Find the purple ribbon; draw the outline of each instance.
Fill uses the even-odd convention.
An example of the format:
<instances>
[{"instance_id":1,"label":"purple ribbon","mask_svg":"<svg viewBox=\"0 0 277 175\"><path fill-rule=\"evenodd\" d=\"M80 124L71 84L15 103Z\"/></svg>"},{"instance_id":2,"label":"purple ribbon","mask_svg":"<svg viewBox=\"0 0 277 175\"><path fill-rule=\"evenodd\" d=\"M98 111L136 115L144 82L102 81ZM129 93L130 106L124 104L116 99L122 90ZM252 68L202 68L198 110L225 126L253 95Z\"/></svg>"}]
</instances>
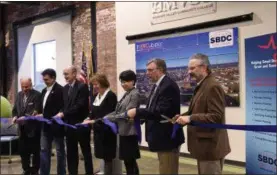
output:
<instances>
[{"instance_id":1,"label":"purple ribbon","mask_svg":"<svg viewBox=\"0 0 277 175\"><path fill-rule=\"evenodd\" d=\"M142 136L141 131L140 120L139 118L135 118L134 123L135 128L137 133L138 142L141 143L142 138L141 134ZM103 123L110 127L112 130L114 134L117 134L118 133L118 129L116 124L112 122L106 117L103 118ZM125 112L125 116L121 119L128 119L127 112Z\"/></svg>"},{"instance_id":2,"label":"purple ribbon","mask_svg":"<svg viewBox=\"0 0 277 175\"><path fill-rule=\"evenodd\" d=\"M57 124L68 127L73 129L77 129L77 127L73 125L65 123L61 118L58 118L54 117L53 119Z\"/></svg>"},{"instance_id":3,"label":"purple ribbon","mask_svg":"<svg viewBox=\"0 0 277 175\"><path fill-rule=\"evenodd\" d=\"M138 142L141 143L142 138L141 134L142 136L141 131L140 119L139 118L135 118L134 123L137 133Z\"/></svg>"},{"instance_id":4,"label":"purple ribbon","mask_svg":"<svg viewBox=\"0 0 277 175\"><path fill-rule=\"evenodd\" d=\"M196 122L192 121L189 125L194 126L196 126L204 128L224 129L240 130L247 131L264 132L268 132L275 133L277 132L276 125L240 125L226 124L208 123L204 123ZM173 130L171 138L175 138L177 130L182 127L180 125L176 123L175 123L173 127Z\"/></svg>"},{"instance_id":5,"label":"purple ribbon","mask_svg":"<svg viewBox=\"0 0 277 175\"><path fill-rule=\"evenodd\" d=\"M182 128L180 127L182 126L177 123L176 122L173 126L173 129L171 137L173 140L175 138L177 130L180 128Z\"/></svg>"},{"instance_id":6,"label":"purple ribbon","mask_svg":"<svg viewBox=\"0 0 277 175\"><path fill-rule=\"evenodd\" d=\"M1 116L0 121L1 119L1 123L5 124L9 122L9 118L2 118Z\"/></svg>"},{"instance_id":7,"label":"purple ribbon","mask_svg":"<svg viewBox=\"0 0 277 175\"><path fill-rule=\"evenodd\" d=\"M79 123L74 125L78 128L82 128L83 127L88 128L89 126L89 124L85 124Z\"/></svg>"},{"instance_id":8,"label":"purple ribbon","mask_svg":"<svg viewBox=\"0 0 277 175\"><path fill-rule=\"evenodd\" d=\"M115 123L114 123L110 121L106 118L104 116L103 121L103 123L110 127L115 135L116 134L118 133L118 129Z\"/></svg>"},{"instance_id":9,"label":"purple ribbon","mask_svg":"<svg viewBox=\"0 0 277 175\"><path fill-rule=\"evenodd\" d=\"M22 119L18 120L18 121L22 120L23 121L33 121L44 122L48 124L52 124L53 123L49 120L42 117L27 116L26 116Z\"/></svg>"}]
</instances>

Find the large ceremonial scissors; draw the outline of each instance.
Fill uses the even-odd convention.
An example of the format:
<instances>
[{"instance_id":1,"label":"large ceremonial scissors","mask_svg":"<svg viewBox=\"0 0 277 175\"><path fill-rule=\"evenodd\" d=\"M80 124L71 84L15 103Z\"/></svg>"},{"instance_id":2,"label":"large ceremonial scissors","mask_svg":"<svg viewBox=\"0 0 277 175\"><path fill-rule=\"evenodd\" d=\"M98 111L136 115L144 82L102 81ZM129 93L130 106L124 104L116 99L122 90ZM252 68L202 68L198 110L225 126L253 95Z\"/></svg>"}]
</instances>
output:
<instances>
[{"instance_id":1,"label":"large ceremonial scissors","mask_svg":"<svg viewBox=\"0 0 277 175\"><path fill-rule=\"evenodd\" d=\"M175 123L175 120L164 115L162 115L160 116L166 120L161 120L160 123L166 123L170 122L171 123Z\"/></svg>"}]
</instances>

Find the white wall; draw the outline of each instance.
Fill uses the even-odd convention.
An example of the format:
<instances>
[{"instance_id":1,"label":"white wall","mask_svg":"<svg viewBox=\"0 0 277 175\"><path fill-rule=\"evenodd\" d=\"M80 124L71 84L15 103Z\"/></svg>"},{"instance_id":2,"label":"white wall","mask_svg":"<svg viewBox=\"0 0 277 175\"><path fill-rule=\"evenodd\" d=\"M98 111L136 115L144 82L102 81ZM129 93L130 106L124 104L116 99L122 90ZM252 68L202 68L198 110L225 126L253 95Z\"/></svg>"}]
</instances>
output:
<instances>
[{"instance_id":1,"label":"white wall","mask_svg":"<svg viewBox=\"0 0 277 175\"><path fill-rule=\"evenodd\" d=\"M63 77L63 69L72 64L72 45L71 38L72 40L71 33L71 17L72 16L68 15L64 16L42 23L34 24L19 28L18 28L17 32L18 36L18 91L22 90L21 89L20 84L20 77L29 77L33 78L34 70L33 45L34 44L54 40L56 40L56 66L57 80L60 84L65 85L65 81Z\"/></svg>"},{"instance_id":2,"label":"white wall","mask_svg":"<svg viewBox=\"0 0 277 175\"><path fill-rule=\"evenodd\" d=\"M151 25L151 2L116 2L116 30L117 52L117 74L124 70L129 69L135 70L135 49L134 42L129 42L124 38L128 35L132 35L144 33L187 25L224 18L241 15L253 12L254 14L254 21L241 24L229 25L228 26L212 28L189 32L187 32L183 35L222 29L226 29L232 27L239 27L239 55L240 77L240 90L241 106L238 108L226 108L226 119L228 124L245 124L246 107L245 104L245 62L244 39L247 38L270 33L276 32L276 2L217 2L217 11L216 13L190 18L165 23L161 24ZM225 158L227 159L245 162L245 132L239 131L228 130L232 152ZM118 89L118 95L122 97L123 91L118 81L117 85ZM181 148L182 152L188 153L186 143ZM182 107L181 111L183 112L187 111L187 107ZM147 143L143 141L142 145L147 147ZM185 135L186 133L186 127L185 129Z\"/></svg>"}]
</instances>

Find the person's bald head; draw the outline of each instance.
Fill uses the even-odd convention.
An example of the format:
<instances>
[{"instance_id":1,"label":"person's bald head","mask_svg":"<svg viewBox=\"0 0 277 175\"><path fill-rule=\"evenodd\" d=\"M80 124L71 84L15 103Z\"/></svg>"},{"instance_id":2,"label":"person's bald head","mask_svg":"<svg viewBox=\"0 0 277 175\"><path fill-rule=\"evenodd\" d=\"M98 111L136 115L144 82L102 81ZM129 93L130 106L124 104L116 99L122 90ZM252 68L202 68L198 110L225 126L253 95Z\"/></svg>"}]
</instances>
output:
<instances>
[{"instance_id":1,"label":"person's bald head","mask_svg":"<svg viewBox=\"0 0 277 175\"><path fill-rule=\"evenodd\" d=\"M21 88L23 92L23 93L27 94L32 88L32 82L31 78L27 77L26 79L25 77L20 79Z\"/></svg>"},{"instance_id":2,"label":"person's bald head","mask_svg":"<svg viewBox=\"0 0 277 175\"><path fill-rule=\"evenodd\" d=\"M76 80L77 76L77 69L76 67L72 65L73 66L70 66L64 69L63 73L64 77L67 82L67 83L71 84L72 83Z\"/></svg>"}]
</instances>

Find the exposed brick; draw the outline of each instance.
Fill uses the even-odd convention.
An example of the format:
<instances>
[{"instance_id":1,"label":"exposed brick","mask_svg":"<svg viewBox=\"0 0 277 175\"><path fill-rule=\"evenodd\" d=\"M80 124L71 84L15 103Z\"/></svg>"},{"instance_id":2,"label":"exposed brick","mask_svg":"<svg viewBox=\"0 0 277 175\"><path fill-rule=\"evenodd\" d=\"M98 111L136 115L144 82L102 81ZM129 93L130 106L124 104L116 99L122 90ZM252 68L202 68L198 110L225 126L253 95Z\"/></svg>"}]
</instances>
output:
<instances>
[{"instance_id":1,"label":"exposed brick","mask_svg":"<svg viewBox=\"0 0 277 175\"><path fill-rule=\"evenodd\" d=\"M115 2L97 2L96 5L97 12L98 10L102 10L108 8L113 8L115 6Z\"/></svg>"},{"instance_id":2,"label":"exposed brick","mask_svg":"<svg viewBox=\"0 0 277 175\"><path fill-rule=\"evenodd\" d=\"M91 15L90 2L72 2L40 2L40 6L31 6L10 4L6 6L5 15L6 20L5 29L7 60L8 80L7 84L8 90L8 99L13 103L15 98L16 80L15 78L17 74L15 67L16 59L15 61L14 39L12 27L12 22L18 21L37 15L52 11L65 6L74 5L76 9L76 15L72 19L72 36L73 56L74 64L81 68L81 58L82 46L84 45L85 49L84 49L86 56L90 55L91 35ZM96 2L97 18L97 56L97 66L98 72L105 73L110 81L111 89L116 93L116 47L115 9L115 2ZM91 61L90 56L88 60Z\"/></svg>"}]
</instances>

